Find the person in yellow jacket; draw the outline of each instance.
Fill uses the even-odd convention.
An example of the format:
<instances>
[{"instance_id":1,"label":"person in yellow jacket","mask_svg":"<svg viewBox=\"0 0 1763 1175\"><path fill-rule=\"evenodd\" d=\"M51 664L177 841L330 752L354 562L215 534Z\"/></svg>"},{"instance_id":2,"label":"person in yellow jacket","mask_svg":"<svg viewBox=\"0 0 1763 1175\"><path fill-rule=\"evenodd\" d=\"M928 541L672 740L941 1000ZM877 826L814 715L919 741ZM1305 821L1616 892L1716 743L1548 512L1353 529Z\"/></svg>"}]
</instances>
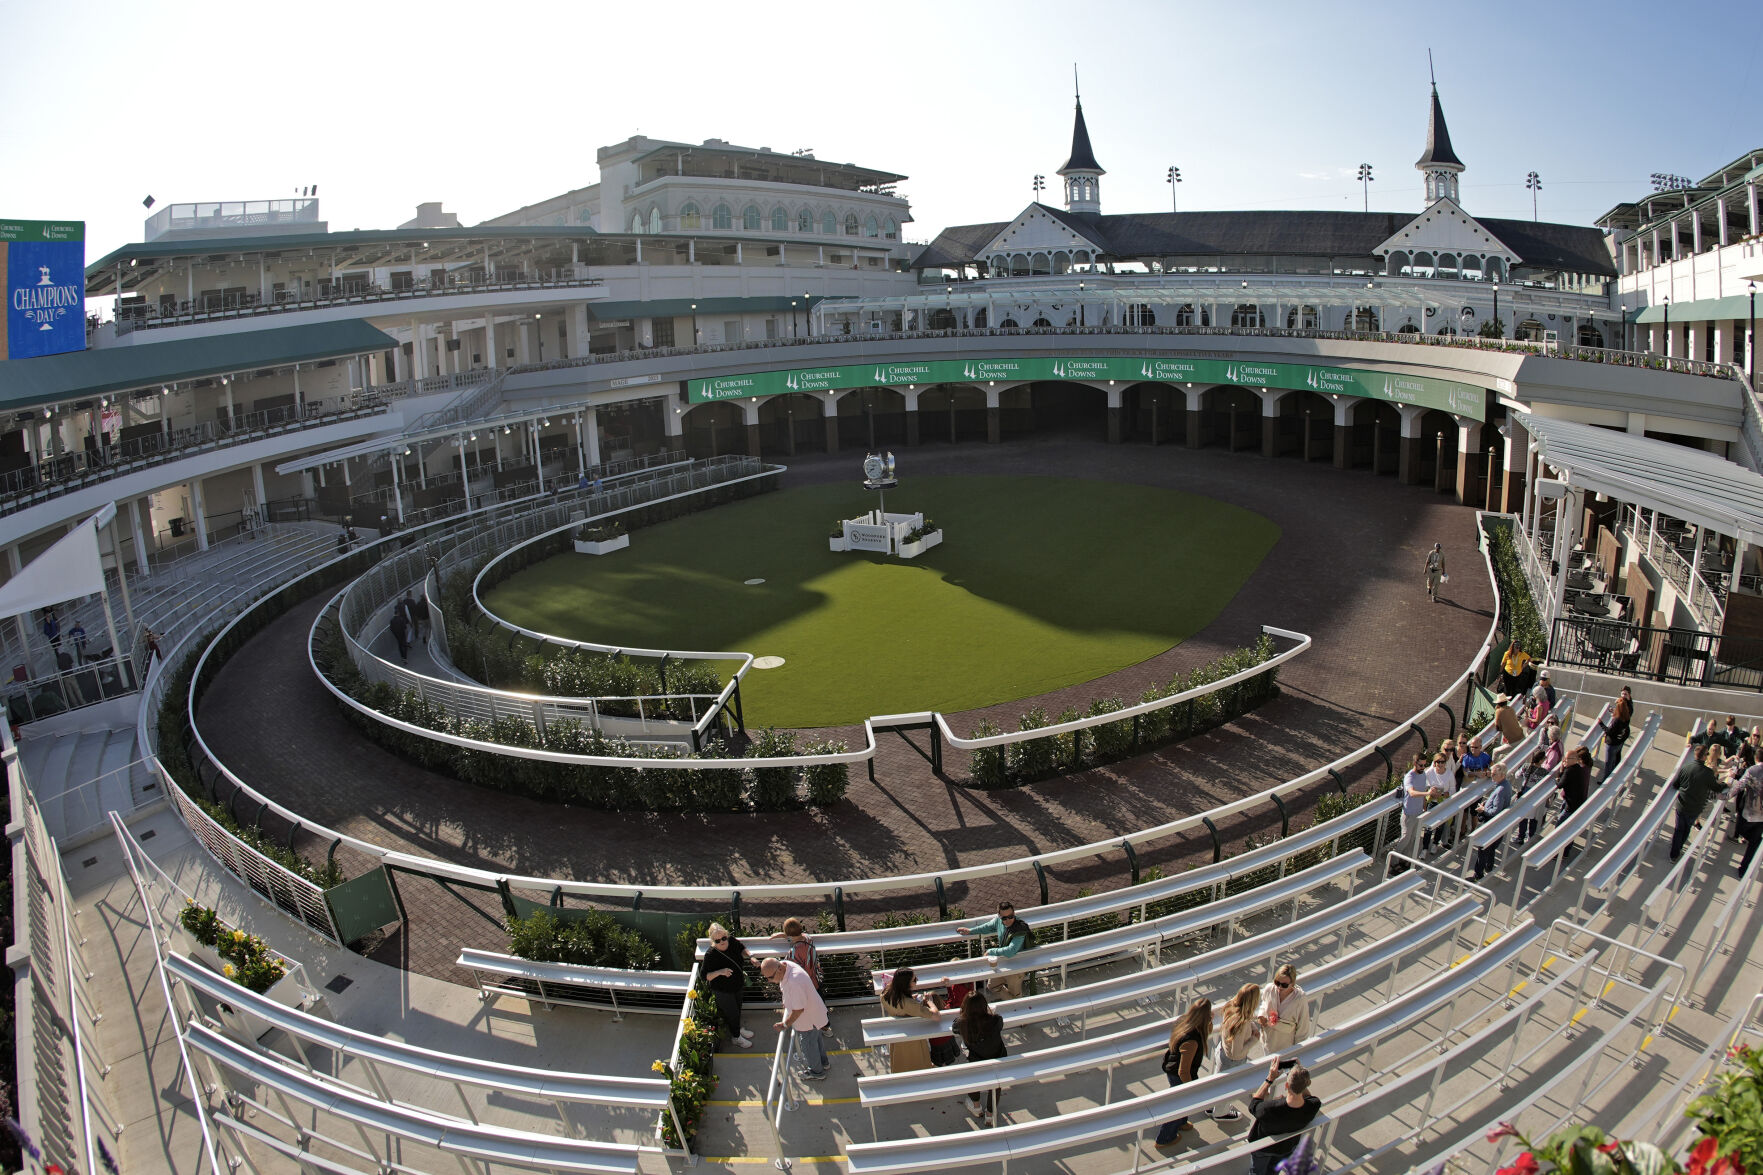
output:
<instances>
[{"instance_id":1,"label":"person in yellow jacket","mask_svg":"<svg viewBox=\"0 0 1763 1175\"><path fill-rule=\"evenodd\" d=\"M1513 642L1506 651L1501 662L1501 677L1500 682L1501 692L1517 696L1525 693L1528 683L1526 676L1533 659L1522 647Z\"/></svg>"}]
</instances>

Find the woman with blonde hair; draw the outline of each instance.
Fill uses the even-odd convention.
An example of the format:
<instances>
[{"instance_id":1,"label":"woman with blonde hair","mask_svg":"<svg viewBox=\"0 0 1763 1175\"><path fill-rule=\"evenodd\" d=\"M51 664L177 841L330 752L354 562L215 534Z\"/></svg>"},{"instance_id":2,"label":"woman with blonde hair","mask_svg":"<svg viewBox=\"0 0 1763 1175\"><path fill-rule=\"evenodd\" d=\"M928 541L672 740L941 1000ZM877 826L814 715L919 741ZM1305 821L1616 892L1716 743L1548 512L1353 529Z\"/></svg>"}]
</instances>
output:
<instances>
[{"instance_id":1,"label":"woman with blonde hair","mask_svg":"<svg viewBox=\"0 0 1763 1175\"><path fill-rule=\"evenodd\" d=\"M1261 1002L1261 989L1257 984L1242 984L1237 993L1225 1004L1220 1016L1219 1039L1219 1053L1215 1067L1219 1072L1248 1060L1251 1047L1263 1036L1256 1014ZM1216 1121L1236 1121L1242 1116L1238 1109L1228 1106L1223 1109L1208 1107L1206 1115Z\"/></svg>"},{"instance_id":2,"label":"woman with blonde hair","mask_svg":"<svg viewBox=\"0 0 1763 1175\"><path fill-rule=\"evenodd\" d=\"M1267 1052L1291 1056L1297 1044L1311 1035L1311 1021L1307 997L1297 983L1296 969L1290 964L1282 964L1275 972L1273 981L1264 989L1262 1002L1265 1010L1257 1019L1262 1029L1262 1038Z\"/></svg>"},{"instance_id":3,"label":"woman with blonde hair","mask_svg":"<svg viewBox=\"0 0 1763 1175\"><path fill-rule=\"evenodd\" d=\"M1199 1074L1203 1064L1205 1047L1213 1026L1212 1005L1210 999L1200 998L1192 1002L1186 1012L1172 1027L1167 1048L1161 1066L1171 1088L1193 1081ZM1164 1123L1159 1129L1155 1145L1161 1148L1173 1146L1182 1130L1191 1128L1188 1119L1184 1116Z\"/></svg>"}]
</instances>

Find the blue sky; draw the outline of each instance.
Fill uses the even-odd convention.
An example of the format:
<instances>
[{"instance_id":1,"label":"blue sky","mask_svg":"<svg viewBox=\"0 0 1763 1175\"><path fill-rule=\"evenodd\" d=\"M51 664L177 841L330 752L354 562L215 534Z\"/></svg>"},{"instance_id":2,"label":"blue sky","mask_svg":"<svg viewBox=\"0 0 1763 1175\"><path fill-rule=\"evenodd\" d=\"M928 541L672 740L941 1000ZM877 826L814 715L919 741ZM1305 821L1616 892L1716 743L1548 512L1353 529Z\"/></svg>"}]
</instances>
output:
<instances>
[{"instance_id":1,"label":"blue sky","mask_svg":"<svg viewBox=\"0 0 1763 1175\"><path fill-rule=\"evenodd\" d=\"M1763 142L1754 96L1763 82L1763 3L1565 4L1479 0L1448 19L1417 4L904 2L885 5L308 3L176 9L160 5L0 0L10 50L0 89L6 120L0 216L87 220L89 258L140 237L144 195L164 202L282 197L315 182L333 229L390 227L410 217L418 201L439 200L469 224L594 180L594 149L636 133L691 142L713 137L903 172L916 219L906 237L926 241L943 225L1008 218L1030 200L1033 174L1053 175L1069 149L1072 63L1077 63L1108 212L1167 209L1166 167L1182 168L1181 209L1360 208L1357 164L1373 164L1372 209L1418 210L1430 46L1455 147L1467 165L1461 193L1472 214L1530 216L1527 171L1542 175L1541 217L1582 224L1644 191L1654 170L1700 177Z\"/></svg>"}]
</instances>

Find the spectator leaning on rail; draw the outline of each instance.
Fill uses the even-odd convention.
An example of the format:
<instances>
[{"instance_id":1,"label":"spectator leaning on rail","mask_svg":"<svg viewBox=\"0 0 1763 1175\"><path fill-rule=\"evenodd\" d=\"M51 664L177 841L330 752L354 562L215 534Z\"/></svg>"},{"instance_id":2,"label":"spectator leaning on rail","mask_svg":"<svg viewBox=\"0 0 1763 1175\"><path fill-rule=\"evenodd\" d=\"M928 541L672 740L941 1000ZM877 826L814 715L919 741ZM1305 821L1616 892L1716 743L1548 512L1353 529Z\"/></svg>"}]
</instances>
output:
<instances>
[{"instance_id":1,"label":"spectator leaning on rail","mask_svg":"<svg viewBox=\"0 0 1763 1175\"><path fill-rule=\"evenodd\" d=\"M1501 738L1507 746L1515 745L1523 739L1524 731L1522 723L1511 706L1512 696L1506 693L1496 695L1493 723Z\"/></svg>"},{"instance_id":2,"label":"spectator leaning on rail","mask_svg":"<svg viewBox=\"0 0 1763 1175\"><path fill-rule=\"evenodd\" d=\"M1309 1093L1311 1081L1309 1072L1293 1059L1286 1062L1284 1096L1275 1100L1272 1095L1282 1071L1282 1060L1276 1053L1271 1059L1266 1077L1250 1098L1250 1111L1254 1120L1246 1140L1251 1141L1294 1134L1308 1128L1321 1110L1321 1100ZM1271 1175L1277 1165L1297 1148L1300 1139L1294 1137L1270 1144L1251 1155L1250 1175Z\"/></svg>"},{"instance_id":3,"label":"spectator leaning on rail","mask_svg":"<svg viewBox=\"0 0 1763 1175\"><path fill-rule=\"evenodd\" d=\"M999 946L986 950L988 962L994 969L1004 960L1015 957L1019 952L1033 947L1035 943L1033 931L1027 924L1016 917L1013 903L1005 901L999 903L997 916L984 922L971 926L958 926L957 931L961 936L994 934L998 936ZM1003 976L989 987L1002 987L1012 998L1021 997L1023 989L1023 977L1020 972Z\"/></svg>"},{"instance_id":4,"label":"spectator leaning on rail","mask_svg":"<svg viewBox=\"0 0 1763 1175\"><path fill-rule=\"evenodd\" d=\"M1507 694L1518 695L1525 693L1533 680L1535 672L1530 654L1514 642L1505 651L1501 663L1500 689Z\"/></svg>"},{"instance_id":5,"label":"spectator leaning on rail","mask_svg":"<svg viewBox=\"0 0 1763 1175\"><path fill-rule=\"evenodd\" d=\"M804 1075L808 1080L825 1080L829 1061L820 1031L828 1022L827 1008L814 988L813 981L805 970L793 961L767 958L760 965L763 976L778 986L782 997L783 1017L774 1025L779 1031L787 1028L794 1032L796 1044L805 1067Z\"/></svg>"},{"instance_id":6,"label":"spectator leaning on rail","mask_svg":"<svg viewBox=\"0 0 1763 1175\"><path fill-rule=\"evenodd\" d=\"M1676 820L1669 851L1670 861L1678 860L1694 826L1698 823L1710 800L1720 788L1717 769L1723 755L1720 744L1716 741L1698 748L1700 756L1694 755L1670 778L1669 786L1677 790Z\"/></svg>"},{"instance_id":7,"label":"spectator leaning on rail","mask_svg":"<svg viewBox=\"0 0 1763 1175\"><path fill-rule=\"evenodd\" d=\"M795 917L788 917L781 930L771 935L772 939L786 939L789 944L789 957L807 972L813 983L816 993L824 1002L826 995L822 969L818 961L817 951L800 920ZM829 1024L823 1028L823 1035L831 1036L831 1029Z\"/></svg>"}]
</instances>

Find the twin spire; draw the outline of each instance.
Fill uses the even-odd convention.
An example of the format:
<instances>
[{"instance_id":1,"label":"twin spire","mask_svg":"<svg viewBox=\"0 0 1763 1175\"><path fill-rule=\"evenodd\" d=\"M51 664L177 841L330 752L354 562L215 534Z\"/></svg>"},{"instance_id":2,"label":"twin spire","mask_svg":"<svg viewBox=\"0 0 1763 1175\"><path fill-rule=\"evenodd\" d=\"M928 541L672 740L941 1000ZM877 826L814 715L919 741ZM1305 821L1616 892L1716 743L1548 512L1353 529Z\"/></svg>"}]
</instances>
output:
<instances>
[{"instance_id":1,"label":"twin spire","mask_svg":"<svg viewBox=\"0 0 1763 1175\"><path fill-rule=\"evenodd\" d=\"M1081 92L1077 88L1076 68L1074 64L1074 90L1076 105L1071 150L1067 161L1057 172L1065 181L1065 200L1068 210L1075 213L1100 213L1099 178L1106 172L1095 158L1081 104Z\"/></svg>"}]
</instances>

